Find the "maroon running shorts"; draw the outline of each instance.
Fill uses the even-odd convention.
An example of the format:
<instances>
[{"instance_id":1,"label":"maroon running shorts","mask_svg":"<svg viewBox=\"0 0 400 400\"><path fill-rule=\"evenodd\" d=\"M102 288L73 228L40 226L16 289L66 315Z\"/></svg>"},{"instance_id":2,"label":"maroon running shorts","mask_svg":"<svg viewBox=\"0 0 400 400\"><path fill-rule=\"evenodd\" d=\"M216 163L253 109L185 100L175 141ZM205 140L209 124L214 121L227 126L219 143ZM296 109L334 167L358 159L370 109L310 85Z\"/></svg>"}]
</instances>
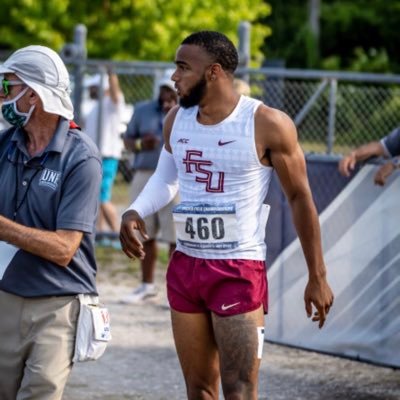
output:
<instances>
[{"instance_id":1,"label":"maroon running shorts","mask_svg":"<svg viewBox=\"0 0 400 400\"><path fill-rule=\"evenodd\" d=\"M220 316L230 316L253 311L263 305L264 313L267 313L268 301L268 289L265 262L257 260L235 259L206 259L191 257L179 251L175 251L170 261L167 273L167 288L168 298L171 308L179 312L190 313L199 313L211 311Z\"/></svg>"}]
</instances>

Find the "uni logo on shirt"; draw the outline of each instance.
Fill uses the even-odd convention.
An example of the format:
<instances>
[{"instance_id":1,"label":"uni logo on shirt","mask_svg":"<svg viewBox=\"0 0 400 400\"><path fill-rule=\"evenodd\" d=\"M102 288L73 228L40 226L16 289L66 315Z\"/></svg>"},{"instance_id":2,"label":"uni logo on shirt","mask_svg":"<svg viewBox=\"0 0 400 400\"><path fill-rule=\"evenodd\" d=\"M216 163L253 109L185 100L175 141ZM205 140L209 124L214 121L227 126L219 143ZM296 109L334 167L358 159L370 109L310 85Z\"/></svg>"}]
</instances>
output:
<instances>
[{"instance_id":1,"label":"uni logo on shirt","mask_svg":"<svg viewBox=\"0 0 400 400\"><path fill-rule=\"evenodd\" d=\"M59 180L61 176L61 172L50 170L52 169L45 168L42 173L40 178L39 185L42 186L46 186L51 188L54 190L57 188Z\"/></svg>"}]
</instances>

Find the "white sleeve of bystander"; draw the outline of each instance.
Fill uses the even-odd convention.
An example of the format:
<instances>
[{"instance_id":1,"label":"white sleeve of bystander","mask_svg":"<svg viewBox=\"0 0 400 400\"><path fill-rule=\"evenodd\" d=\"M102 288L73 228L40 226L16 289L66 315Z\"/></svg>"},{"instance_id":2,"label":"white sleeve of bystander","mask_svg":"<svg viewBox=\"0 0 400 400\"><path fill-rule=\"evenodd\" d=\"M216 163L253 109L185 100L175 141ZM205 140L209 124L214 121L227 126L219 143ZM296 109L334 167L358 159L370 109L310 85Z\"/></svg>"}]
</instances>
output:
<instances>
[{"instance_id":1,"label":"white sleeve of bystander","mask_svg":"<svg viewBox=\"0 0 400 400\"><path fill-rule=\"evenodd\" d=\"M177 170L173 156L173 155L163 148L159 158L156 170L147 183L138 197L126 210L134 210L143 218L153 214L168 204L175 196L178 190L178 179Z\"/></svg>"}]
</instances>

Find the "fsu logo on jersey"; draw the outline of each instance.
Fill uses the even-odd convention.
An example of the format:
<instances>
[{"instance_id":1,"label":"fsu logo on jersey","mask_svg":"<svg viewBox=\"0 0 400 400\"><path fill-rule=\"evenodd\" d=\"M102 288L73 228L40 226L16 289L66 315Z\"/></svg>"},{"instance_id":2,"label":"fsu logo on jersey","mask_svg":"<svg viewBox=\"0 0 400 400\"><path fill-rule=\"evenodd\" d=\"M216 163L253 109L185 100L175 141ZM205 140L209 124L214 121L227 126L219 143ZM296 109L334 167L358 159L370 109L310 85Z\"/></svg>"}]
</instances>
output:
<instances>
[{"instance_id":1,"label":"fsu logo on jersey","mask_svg":"<svg viewBox=\"0 0 400 400\"><path fill-rule=\"evenodd\" d=\"M207 192L220 193L224 193L224 172L220 172L214 173L205 167L213 165L212 161L202 159L203 152L196 150L186 150L186 157L182 160L186 167L186 173L195 174L195 181L201 183L206 184L205 189Z\"/></svg>"}]
</instances>

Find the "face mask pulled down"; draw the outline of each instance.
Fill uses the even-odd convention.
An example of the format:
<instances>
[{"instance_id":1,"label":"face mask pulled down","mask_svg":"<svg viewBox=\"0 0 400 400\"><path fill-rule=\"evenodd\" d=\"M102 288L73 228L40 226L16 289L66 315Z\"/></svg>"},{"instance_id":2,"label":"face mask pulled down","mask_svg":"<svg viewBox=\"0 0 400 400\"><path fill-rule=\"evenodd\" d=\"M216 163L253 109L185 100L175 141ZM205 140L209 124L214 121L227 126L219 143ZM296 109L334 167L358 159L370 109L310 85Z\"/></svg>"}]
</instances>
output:
<instances>
[{"instance_id":1,"label":"face mask pulled down","mask_svg":"<svg viewBox=\"0 0 400 400\"><path fill-rule=\"evenodd\" d=\"M28 122L35 107L36 106L32 105L27 113L21 112L17 109L17 101L28 91L28 87L22 91L14 98L8 101L4 101L1 108L3 116L6 121L12 125L17 127L21 127L25 126Z\"/></svg>"}]
</instances>

